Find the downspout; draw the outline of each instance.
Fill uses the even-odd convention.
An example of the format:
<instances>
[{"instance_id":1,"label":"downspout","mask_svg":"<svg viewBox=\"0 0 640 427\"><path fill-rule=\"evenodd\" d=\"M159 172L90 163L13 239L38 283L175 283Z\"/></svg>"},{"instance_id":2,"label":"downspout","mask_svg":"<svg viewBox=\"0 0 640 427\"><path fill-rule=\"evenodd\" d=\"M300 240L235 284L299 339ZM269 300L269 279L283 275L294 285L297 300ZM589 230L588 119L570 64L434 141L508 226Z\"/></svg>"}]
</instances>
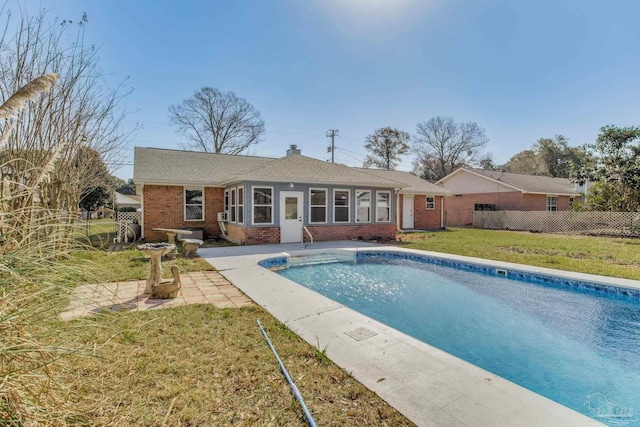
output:
<instances>
[{"instance_id":1,"label":"downspout","mask_svg":"<svg viewBox=\"0 0 640 427\"><path fill-rule=\"evenodd\" d=\"M140 201L141 199L141 211L142 209L141 216L141 239L144 239L145 235L144 234L145 229L144 224L145 220L144 199L144 182L142 182L140 188L141 186L141 196Z\"/></svg>"},{"instance_id":2,"label":"downspout","mask_svg":"<svg viewBox=\"0 0 640 427\"><path fill-rule=\"evenodd\" d=\"M396 221L396 230L397 232L401 231L400 228L400 216L398 213L400 208L399 197L399 189L395 187L394 192L395 190L396 202L396 207L394 212Z\"/></svg>"}]
</instances>

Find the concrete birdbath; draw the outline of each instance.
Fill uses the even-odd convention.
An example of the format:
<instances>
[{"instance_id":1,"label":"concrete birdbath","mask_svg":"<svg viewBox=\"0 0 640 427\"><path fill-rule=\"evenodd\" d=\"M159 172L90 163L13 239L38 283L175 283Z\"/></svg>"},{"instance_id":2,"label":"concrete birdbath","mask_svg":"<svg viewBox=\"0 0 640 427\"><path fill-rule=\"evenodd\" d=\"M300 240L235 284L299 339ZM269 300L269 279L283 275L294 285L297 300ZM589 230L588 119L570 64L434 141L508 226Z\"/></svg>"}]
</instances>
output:
<instances>
[{"instance_id":1,"label":"concrete birdbath","mask_svg":"<svg viewBox=\"0 0 640 427\"><path fill-rule=\"evenodd\" d=\"M177 248L174 244L164 243L145 243L147 244L138 245L137 249L141 251L144 255L150 258L150 270L149 275L146 281L145 294L149 294L152 292L153 286L157 285L161 282L162 278L161 257Z\"/></svg>"}]
</instances>

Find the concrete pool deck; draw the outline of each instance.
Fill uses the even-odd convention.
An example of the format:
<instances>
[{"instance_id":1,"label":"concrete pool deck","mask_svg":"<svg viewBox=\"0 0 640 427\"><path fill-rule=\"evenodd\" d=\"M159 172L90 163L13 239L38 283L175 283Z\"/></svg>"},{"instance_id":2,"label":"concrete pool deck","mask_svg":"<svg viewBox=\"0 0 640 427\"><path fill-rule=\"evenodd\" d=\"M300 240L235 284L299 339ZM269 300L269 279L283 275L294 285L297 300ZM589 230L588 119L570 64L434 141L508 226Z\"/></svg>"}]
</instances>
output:
<instances>
[{"instance_id":1,"label":"concrete pool deck","mask_svg":"<svg viewBox=\"0 0 640 427\"><path fill-rule=\"evenodd\" d=\"M298 244L229 247L200 249L199 253L225 277L252 299L312 345L325 349L328 357L418 425L425 426L595 426L601 423L436 348L417 340L257 265L258 261L282 254L292 255L321 253L336 249L355 250L359 248L395 251L404 251L475 262L489 262L476 259L352 241L320 242L305 250ZM509 267L515 264L491 262L496 268ZM553 270L530 267L531 271L548 273ZM570 273L572 277L594 277Z\"/></svg>"}]
</instances>

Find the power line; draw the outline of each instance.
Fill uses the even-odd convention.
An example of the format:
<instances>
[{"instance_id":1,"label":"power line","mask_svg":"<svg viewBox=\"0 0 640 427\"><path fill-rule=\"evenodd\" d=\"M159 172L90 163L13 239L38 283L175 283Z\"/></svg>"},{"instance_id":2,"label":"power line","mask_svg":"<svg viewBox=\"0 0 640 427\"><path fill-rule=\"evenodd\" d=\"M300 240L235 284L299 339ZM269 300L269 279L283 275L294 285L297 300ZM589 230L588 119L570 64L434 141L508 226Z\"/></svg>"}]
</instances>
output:
<instances>
[{"instance_id":1,"label":"power line","mask_svg":"<svg viewBox=\"0 0 640 427\"><path fill-rule=\"evenodd\" d=\"M334 158L335 148L334 139L338 132L338 130L336 129L331 129L326 132L326 136L331 138L331 146L329 147L328 148L327 152L331 152L331 162L334 163Z\"/></svg>"}]
</instances>

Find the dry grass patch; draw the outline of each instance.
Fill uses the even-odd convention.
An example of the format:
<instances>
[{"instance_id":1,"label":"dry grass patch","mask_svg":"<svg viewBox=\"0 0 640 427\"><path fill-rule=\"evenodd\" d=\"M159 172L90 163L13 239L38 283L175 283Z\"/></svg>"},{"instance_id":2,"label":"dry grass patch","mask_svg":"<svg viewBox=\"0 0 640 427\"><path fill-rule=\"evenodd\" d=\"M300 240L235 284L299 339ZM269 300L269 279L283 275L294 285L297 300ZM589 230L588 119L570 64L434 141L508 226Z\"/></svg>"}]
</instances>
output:
<instances>
[{"instance_id":1,"label":"dry grass patch","mask_svg":"<svg viewBox=\"0 0 640 427\"><path fill-rule=\"evenodd\" d=\"M95 347L94 357L78 356L61 361L60 372L77 392L78 406L93 406L87 415L93 425L143 425L150 426L173 425L305 425L304 417L256 323L259 318L304 398L317 423L324 426L355 426L370 425L407 426L413 424L324 356L323 352L306 343L262 309L257 307L219 310L209 305L192 305L154 312L130 313L95 317L93 328L80 327L73 333L63 332L55 344Z\"/></svg>"}]
</instances>

